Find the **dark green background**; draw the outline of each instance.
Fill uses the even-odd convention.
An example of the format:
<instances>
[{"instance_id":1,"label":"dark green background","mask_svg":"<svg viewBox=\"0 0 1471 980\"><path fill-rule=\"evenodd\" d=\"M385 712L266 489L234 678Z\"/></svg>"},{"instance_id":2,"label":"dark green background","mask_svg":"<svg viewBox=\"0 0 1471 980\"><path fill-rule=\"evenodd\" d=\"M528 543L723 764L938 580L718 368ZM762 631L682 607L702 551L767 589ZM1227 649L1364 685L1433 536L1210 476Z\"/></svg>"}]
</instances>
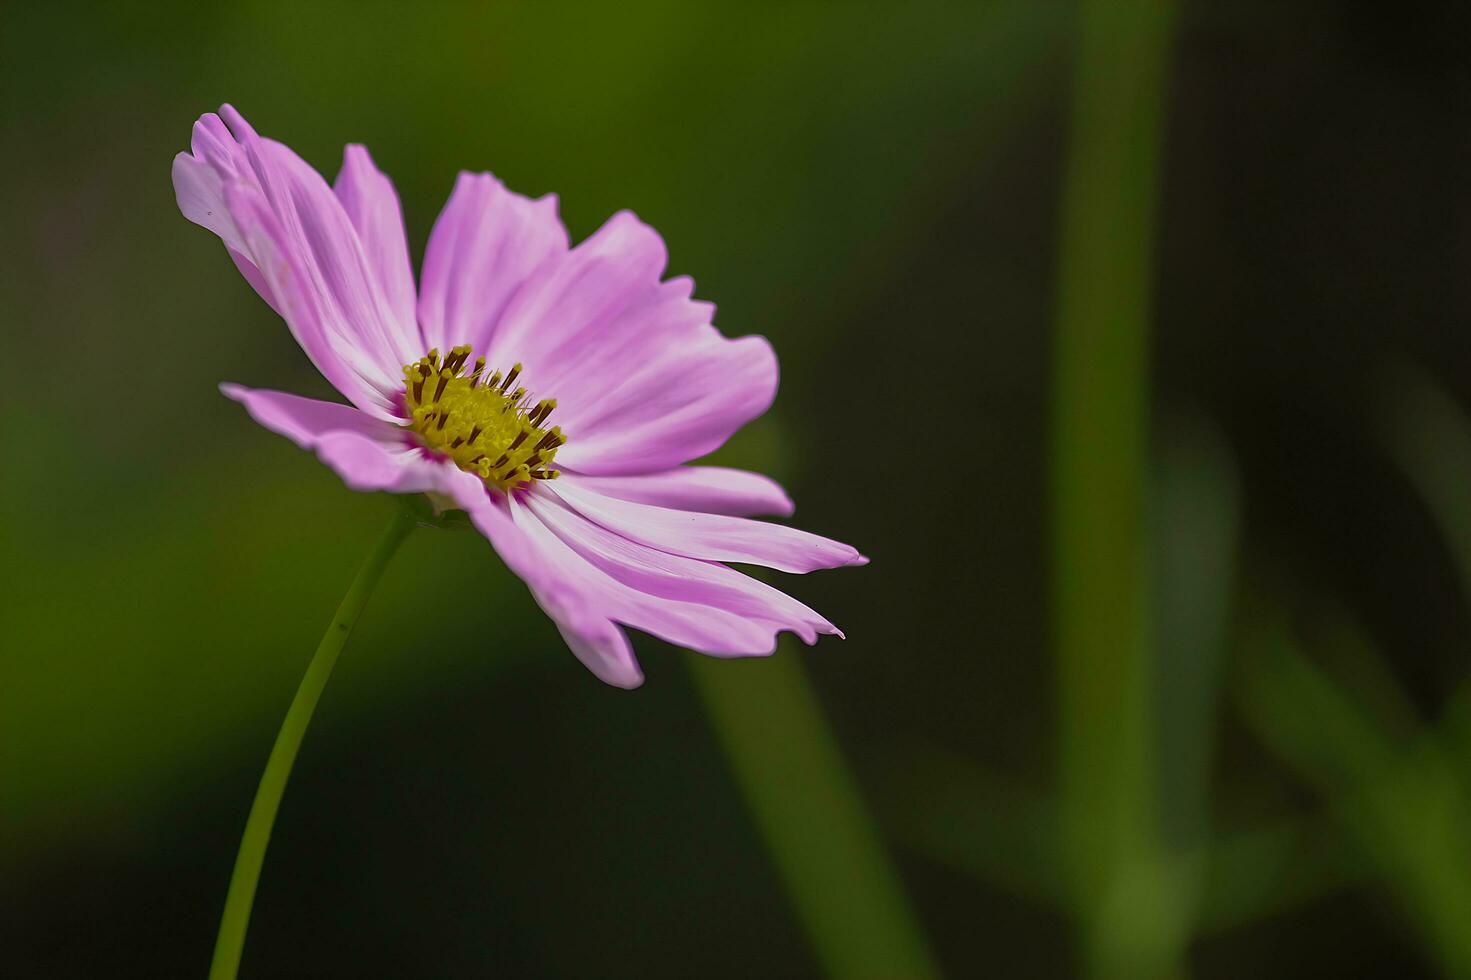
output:
<instances>
[{"instance_id":1,"label":"dark green background","mask_svg":"<svg viewBox=\"0 0 1471 980\"><path fill-rule=\"evenodd\" d=\"M784 480L804 527L857 544L874 564L780 583L842 625L850 639L799 652L883 829L941 966L953 976L1072 976L1069 922L1036 892L945 857L992 833L992 797L1046 797L1055 766L1046 537L1048 410L1059 213L1076 17L1066 3L778 5L7 4L0 14L0 446L0 975L22 977L202 975L245 811L274 731L321 629L388 512L216 394L221 380L328 396L328 389L209 235L177 214L168 169L197 116L225 101L332 177L345 142L364 142L398 185L415 259L458 169L490 169L523 194L557 192L575 240L626 206L657 227L727 334L765 333L783 360L777 406L721 454ZM1205 429L1227 461L1213 488L1240 501L1236 597L1267 592L1308 630L1349 608L1425 719L1465 677L1471 625L1449 544L1382 442L1385 366L1417 365L1456 402L1471 397L1471 19L1462 5L1190 4L1179 10L1165 107L1152 391L1156 432ZM353 637L308 738L275 830L245 956L244 976L802 976L817 969L697 700L680 651L639 638L647 685L631 695L597 684L477 535L423 531L408 542ZM1416 975L1434 970L1393 890L1349 852L1346 872L1303 900L1197 940L1188 959L1196 976ZM1227 830L1315 816L1325 790L1281 764L1241 719L1231 643L1213 775L1215 824Z\"/></svg>"}]
</instances>

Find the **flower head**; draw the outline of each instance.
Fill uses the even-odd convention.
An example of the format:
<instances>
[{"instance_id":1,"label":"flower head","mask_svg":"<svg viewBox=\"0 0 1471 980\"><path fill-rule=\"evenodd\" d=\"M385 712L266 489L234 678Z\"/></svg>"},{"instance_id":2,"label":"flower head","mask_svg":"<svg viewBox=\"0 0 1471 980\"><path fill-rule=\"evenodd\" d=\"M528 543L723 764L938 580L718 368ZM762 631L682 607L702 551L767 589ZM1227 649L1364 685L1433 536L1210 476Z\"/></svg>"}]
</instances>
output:
<instances>
[{"instance_id":1,"label":"flower head","mask_svg":"<svg viewBox=\"0 0 1471 980\"><path fill-rule=\"evenodd\" d=\"M535 201L511 192L489 174L462 173L432 232L416 288L397 195L362 146L349 146L334 186L281 143L261 138L233 107L195 123L191 152L176 156L172 176L183 215L217 234L250 285L281 315L304 352L351 405L225 383L220 389L266 427L313 451L354 490L429 494L439 506L463 509L556 624L573 651L600 679L633 688L643 680L622 625L717 657L769 654L781 630L810 642L839 630L807 606L725 564L750 563L796 573L866 561L852 547L751 516L789 516L793 506L781 488L763 475L692 464L769 407L775 393L778 365L763 337L725 338L712 324L713 306L693 299L689 278L662 280L667 258L662 238L630 212L621 212L572 248L551 194Z\"/></svg>"}]
</instances>

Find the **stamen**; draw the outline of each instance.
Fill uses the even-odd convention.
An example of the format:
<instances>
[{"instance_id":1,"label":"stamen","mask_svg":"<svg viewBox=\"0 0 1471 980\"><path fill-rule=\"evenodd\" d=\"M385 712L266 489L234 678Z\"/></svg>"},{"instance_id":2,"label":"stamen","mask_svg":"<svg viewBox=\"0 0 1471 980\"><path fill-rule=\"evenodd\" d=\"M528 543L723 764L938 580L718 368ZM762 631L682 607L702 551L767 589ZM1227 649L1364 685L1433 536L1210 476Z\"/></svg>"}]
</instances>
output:
<instances>
[{"instance_id":1,"label":"stamen","mask_svg":"<svg viewBox=\"0 0 1471 980\"><path fill-rule=\"evenodd\" d=\"M544 424L556 405L556 399L535 397L525 385L516 385L524 366L516 363L507 373L486 371L486 358L475 357L472 369L465 371L474 350L468 345L456 345L443 358L435 348L418 361L405 367L404 409L407 423L422 449L450 460L462 469L476 474L492 488L507 492L560 475L549 467L558 449L567 441L560 427L544 428ZM432 375L435 385L427 385Z\"/></svg>"},{"instance_id":2,"label":"stamen","mask_svg":"<svg viewBox=\"0 0 1471 980\"><path fill-rule=\"evenodd\" d=\"M442 360L437 348L404 368L406 425L424 449L446 458L498 490L511 491L527 486L534 480L556 480L559 472L549 466L566 440L561 427L543 428L555 408L557 399L537 399L526 386L516 384L523 367L517 363L508 372L485 372L485 358L475 358L474 368L464 371L474 350L466 344L458 344Z\"/></svg>"},{"instance_id":3,"label":"stamen","mask_svg":"<svg viewBox=\"0 0 1471 980\"><path fill-rule=\"evenodd\" d=\"M512 368L501 385L500 390L503 395L506 391L519 375L523 367L522 363L517 362Z\"/></svg>"}]
</instances>

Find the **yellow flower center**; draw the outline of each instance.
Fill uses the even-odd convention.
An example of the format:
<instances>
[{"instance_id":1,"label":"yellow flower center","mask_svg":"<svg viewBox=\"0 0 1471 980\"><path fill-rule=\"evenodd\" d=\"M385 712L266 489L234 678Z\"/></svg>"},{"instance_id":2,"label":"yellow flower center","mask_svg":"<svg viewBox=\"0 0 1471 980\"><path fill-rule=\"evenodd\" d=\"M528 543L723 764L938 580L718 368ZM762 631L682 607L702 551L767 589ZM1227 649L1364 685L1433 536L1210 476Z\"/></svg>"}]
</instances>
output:
<instances>
[{"instance_id":1,"label":"yellow flower center","mask_svg":"<svg viewBox=\"0 0 1471 980\"><path fill-rule=\"evenodd\" d=\"M552 398L533 402L524 387L515 385L523 367L518 362L504 376L498 371L485 378L485 358L477 357L469 371L464 367L473 350L469 345L453 348L442 361L436 348L416 363L405 366L405 410L410 419L408 425L425 449L453 460L461 469L477 474L490 486L507 492L535 480L550 480L560 475L549 466L566 440L559 427L542 427L557 403Z\"/></svg>"}]
</instances>

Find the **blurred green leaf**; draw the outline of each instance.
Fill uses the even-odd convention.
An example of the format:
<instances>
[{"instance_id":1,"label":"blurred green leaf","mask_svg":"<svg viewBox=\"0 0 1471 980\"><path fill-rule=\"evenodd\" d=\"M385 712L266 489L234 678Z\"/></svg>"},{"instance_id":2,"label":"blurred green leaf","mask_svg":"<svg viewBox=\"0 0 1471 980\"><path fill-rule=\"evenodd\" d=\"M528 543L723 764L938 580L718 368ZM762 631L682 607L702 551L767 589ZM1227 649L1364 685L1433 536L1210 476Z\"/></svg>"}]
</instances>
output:
<instances>
[{"instance_id":1,"label":"blurred green leaf","mask_svg":"<svg viewBox=\"0 0 1471 980\"><path fill-rule=\"evenodd\" d=\"M1214 835L1207 852L1200 887L1197 928L1203 936L1218 935L1281 915L1364 881L1367 872L1337 828L1325 819L1303 818L1260 829Z\"/></svg>"},{"instance_id":2,"label":"blurred green leaf","mask_svg":"<svg viewBox=\"0 0 1471 980\"><path fill-rule=\"evenodd\" d=\"M885 765L881 812L898 841L922 856L1013 895L1065 914L1070 900L1056 854L1056 815L1054 802L1024 790L939 747L910 745L894 753ZM1256 829L1213 834L1204 845L1198 880L1182 898L1193 902L1195 930L1206 936L1223 934L1311 903L1366 879L1365 869L1334 824L1322 819L1299 818Z\"/></svg>"},{"instance_id":3,"label":"blurred green leaf","mask_svg":"<svg viewBox=\"0 0 1471 980\"><path fill-rule=\"evenodd\" d=\"M1242 705L1248 720L1260 738L1321 791L1360 849L1376 866L1402 903L1408 924L1422 935L1430 952L1448 977L1471 976L1471 934L1464 926L1471 918L1471 802L1460 769L1433 733L1401 736L1380 725L1327 676L1304 657L1281 623L1259 623L1250 642L1253 655L1247 660Z\"/></svg>"},{"instance_id":4,"label":"blurred green leaf","mask_svg":"<svg viewBox=\"0 0 1471 980\"><path fill-rule=\"evenodd\" d=\"M1425 369L1409 361L1396 361L1384 369L1380 376L1374 404L1374 423L1381 445L1415 489L1434 522L1458 572L1464 608L1471 610L1471 418L1447 391ZM1471 681L1464 681L1445 706L1442 725L1448 742L1461 747L1460 756L1471 760Z\"/></svg>"},{"instance_id":5,"label":"blurred green leaf","mask_svg":"<svg viewBox=\"0 0 1471 980\"><path fill-rule=\"evenodd\" d=\"M880 813L900 843L931 860L972 875L994 887L1063 912L1068 908L1067 891L1057 853L1057 816L1055 802L1015 786L968 760L933 744L909 745L893 752L884 765Z\"/></svg>"},{"instance_id":6,"label":"blurred green leaf","mask_svg":"<svg viewBox=\"0 0 1471 980\"><path fill-rule=\"evenodd\" d=\"M687 662L712 723L747 802L827 975L843 978L884 977L924 978L939 975L919 924L911 911L902 885L807 678L796 644L783 643L773 658L731 662L691 656Z\"/></svg>"},{"instance_id":7,"label":"blurred green leaf","mask_svg":"<svg viewBox=\"0 0 1471 980\"><path fill-rule=\"evenodd\" d=\"M1381 445L1415 489L1436 524L1460 574L1463 594L1471 603L1471 420L1457 403L1424 369L1408 361L1397 361L1382 369L1376 392L1373 423Z\"/></svg>"}]
</instances>

